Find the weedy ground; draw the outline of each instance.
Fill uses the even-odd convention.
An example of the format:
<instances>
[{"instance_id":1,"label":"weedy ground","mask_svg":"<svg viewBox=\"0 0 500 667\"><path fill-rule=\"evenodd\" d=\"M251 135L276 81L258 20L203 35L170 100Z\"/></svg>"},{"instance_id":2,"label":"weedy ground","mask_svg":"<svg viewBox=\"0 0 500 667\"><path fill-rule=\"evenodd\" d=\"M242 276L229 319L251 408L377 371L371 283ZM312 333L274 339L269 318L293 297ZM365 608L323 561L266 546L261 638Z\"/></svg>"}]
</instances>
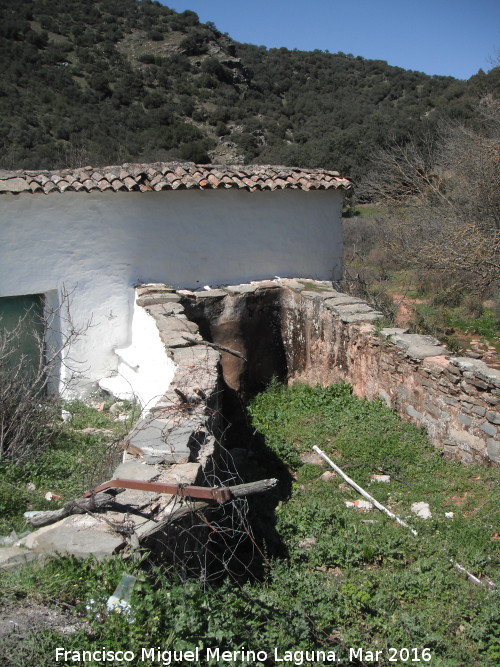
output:
<instances>
[{"instance_id":1,"label":"weedy ground","mask_svg":"<svg viewBox=\"0 0 500 667\"><path fill-rule=\"evenodd\" d=\"M11 531L22 532L26 527L23 517L24 511L56 509L66 502L75 499L104 480L107 473L111 472L120 454L119 442L137 416L137 409L131 402L120 402L120 411L124 417L124 421L116 421L117 414L109 411L112 402L101 401L98 409L82 401L74 401L61 404L67 420L60 426L50 447L34 460L21 466L11 464L5 459L0 462L0 535L8 535ZM49 493L57 496L48 501L44 496Z\"/></svg>"},{"instance_id":2,"label":"weedy ground","mask_svg":"<svg viewBox=\"0 0 500 667\"><path fill-rule=\"evenodd\" d=\"M254 427L263 435L263 442L255 446L247 468L248 475L277 474L282 482L277 496L257 499L252 511L254 527L263 555L261 578L244 581L222 580L218 586L206 587L201 581L177 580L175 572L140 561L115 560L103 563L65 558L23 568L2 576L0 592L5 604L48 603L70 610L79 621L75 632L63 636L55 629L45 629L14 644L11 636L3 657L6 665L53 665L56 645L82 651L106 647L134 651L139 655L142 646L161 646L163 650L215 646L232 651L243 646L268 651L270 658L261 665L274 665L273 650L336 649L339 665L370 664L348 660L348 646L383 651L379 665L418 663L442 667L497 665L500 658L500 609L498 593L470 583L452 568L451 557L479 576L498 580L498 468L466 467L444 460L429 444L423 432L399 420L395 414L379 402L369 403L353 396L348 385L314 388L298 385L289 389L274 383L248 406ZM360 497L338 477L321 479L327 465L302 462L317 444L360 484L419 531L417 537L375 510L362 513L344 503ZM105 614L104 605L125 570L138 576L133 599L133 621L119 614ZM411 516L410 505L417 500L429 503L433 519L424 520ZM408 661L389 662L389 647L415 649ZM379 472L392 476L387 485L370 479ZM231 665L253 664L236 660L223 663ZM431 660L424 659L423 648L429 648ZM306 660L303 665L324 665ZM453 518L445 518L445 512L454 512Z\"/></svg>"}]
</instances>

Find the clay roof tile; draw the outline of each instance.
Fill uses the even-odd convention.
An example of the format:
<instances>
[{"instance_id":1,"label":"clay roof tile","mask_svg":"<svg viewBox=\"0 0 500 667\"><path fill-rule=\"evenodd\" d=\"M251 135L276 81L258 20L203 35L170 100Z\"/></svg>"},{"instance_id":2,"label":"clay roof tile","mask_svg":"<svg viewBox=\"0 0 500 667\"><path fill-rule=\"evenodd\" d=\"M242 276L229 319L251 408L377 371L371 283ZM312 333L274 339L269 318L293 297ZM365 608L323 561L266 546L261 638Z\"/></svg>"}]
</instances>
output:
<instances>
[{"instance_id":1,"label":"clay roof tile","mask_svg":"<svg viewBox=\"0 0 500 667\"><path fill-rule=\"evenodd\" d=\"M58 172L38 171L24 171L2 172L0 179L0 192L31 193L40 192L92 190L137 191L146 192L151 190L190 189L197 187L201 189L238 188L253 191L257 190L296 189L310 190L329 189L349 189L351 185L348 180L338 176L338 172L318 169L303 169L278 165L197 165L193 163L159 163L149 164L126 164L101 168L103 173L91 167L62 170Z\"/></svg>"}]
</instances>

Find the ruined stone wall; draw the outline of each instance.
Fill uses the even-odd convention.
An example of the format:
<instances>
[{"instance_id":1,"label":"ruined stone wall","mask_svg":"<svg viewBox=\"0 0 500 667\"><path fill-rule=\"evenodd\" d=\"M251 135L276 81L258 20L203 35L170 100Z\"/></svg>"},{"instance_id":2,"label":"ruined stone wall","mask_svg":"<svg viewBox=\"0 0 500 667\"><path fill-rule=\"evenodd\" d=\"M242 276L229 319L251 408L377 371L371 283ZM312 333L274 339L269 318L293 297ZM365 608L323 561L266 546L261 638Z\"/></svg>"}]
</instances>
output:
<instances>
[{"instance_id":1,"label":"ruined stone wall","mask_svg":"<svg viewBox=\"0 0 500 667\"><path fill-rule=\"evenodd\" d=\"M411 334L402 329L378 329L377 322L382 317L359 299L335 292L328 283L317 282L313 290L306 290L301 282L282 291L282 333L287 355L289 380L325 384L344 380L352 385L356 394L371 400L381 398L404 418L425 427L432 443L443 451L446 456L466 463L479 462L500 462L499 412L500 394L500 371L488 367L481 361L465 357L455 357L433 337Z\"/></svg>"},{"instance_id":2,"label":"ruined stone wall","mask_svg":"<svg viewBox=\"0 0 500 667\"><path fill-rule=\"evenodd\" d=\"M152 302L168 298L169 303L148 303L148 297L139 300L155 318L165 344L172 349L175 363L187 353L190 369L200 361L192 355L206 354L206 348L190 347L184 336L189 331L192 338L204 339L240 352L239 357L223 351L220 355L225 414L232 419L241 405L265 387L272 377L325 385L344 380L352 385L355 393L370 400L382 399L403 418L425 428L432 443L448 457L464 462L500 462L500 371L488 367L481 361L466 357L455 357L433 337L412 334L403 329L381 328L382 315L358 298L337 292L331 283L311 280L276 279L201 291L181 290L163 297L155 296Z\"/></svg>"}]
</instances>

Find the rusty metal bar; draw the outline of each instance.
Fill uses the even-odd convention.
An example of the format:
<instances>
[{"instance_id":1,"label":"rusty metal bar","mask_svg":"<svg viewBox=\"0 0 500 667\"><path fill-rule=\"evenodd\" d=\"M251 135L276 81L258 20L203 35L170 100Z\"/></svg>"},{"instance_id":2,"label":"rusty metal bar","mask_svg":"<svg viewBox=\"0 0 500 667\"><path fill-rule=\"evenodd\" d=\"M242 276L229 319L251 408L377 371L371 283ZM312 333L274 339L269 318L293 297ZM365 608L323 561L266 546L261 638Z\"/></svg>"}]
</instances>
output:
<instances>
[{"instance_id":1,"label":"rusty metal bar","mask_svg":"<svg viewBox=\"0 0 500 667\"><path fill-rule=\"evenodd\" d=\"M123 488L144 491L154 492L192 498L214 500L220 504L229 501L232 497L232 493L228 487L223 487L213 488L196 486L167 484L156 482L149 482L121 478L108 481L85 493L83 497L89 497L101 491L112 488Z\"/></svg>"}]
</instances>

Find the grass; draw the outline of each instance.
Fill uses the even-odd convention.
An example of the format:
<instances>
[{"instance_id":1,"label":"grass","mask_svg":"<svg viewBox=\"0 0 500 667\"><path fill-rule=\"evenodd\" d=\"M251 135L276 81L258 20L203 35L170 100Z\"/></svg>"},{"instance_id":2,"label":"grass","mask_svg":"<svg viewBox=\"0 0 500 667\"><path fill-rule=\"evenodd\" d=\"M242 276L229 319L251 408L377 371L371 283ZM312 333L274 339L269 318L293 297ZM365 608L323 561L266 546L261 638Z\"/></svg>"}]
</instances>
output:
<instances>
[{"instance_id":1,"label":"grass","mask_svg":"<svg viewBox=\"0 0 500 667\"><path fill-rule=\"evenodd\" d=\"M73 609L81 625L75 634L63 636L53 631L42 631L4 655L6 665L34 664L44 667L54 664L54 647L89 651L102 647L131 650L140 656L141 647L157 646L176 650L212 647L233 651L241 647L269 652L267 661L232 659L223 662L230 666L253 665L289 667L298 663L290 659L276 664L273 651L336 649L339 665L360 664L349 660L348 647L362 647L383 652L379 665L404 664L404 660L389 663L390 648L429 649L432 667L466 667L498 664L500 653L500 607L497 594L471 584L451 567L452 556L478 575L497 577L498 544L494 528L499 506L498 469L483 467L468 468L445 460L430 446L423 432L401 421L380 402L370 403L353 397L348 385L314 388L298 385L288 389L274 383L249 406L254 425L266 441L254 454L253 466L261 473L281 475L281 496L272 520L268 498L267 517L262 523L261 546L266 555L264 576L246 582L225 580L209 588L200 581L178 580L173 571L141 561L116 559L102 563L64 558L26 567L6 574L0 582L0 597L6 603L25 600L63 604ZM336 476L326 481L319 478L328 468L322 464L302 463L301 457L315 444L332 456L347 473L400 516L408 517L412 501L427 501L433 514L432 520L407 519L419 532L418 538L377 511L362 514L344 503L358 496ZM133 598L134 622L104 611L105 600L113 591L124 570L138 576ZM389 484L374 483L370 475L382 471L392 476ZM281 542L279 549L270 537L273 521ZM323 660L304 659L303 666L324 665ZM201 665L221 665L220 659L201 660ZM445 519L444 512L454 511L454 519ZM139 658L127 664L142 665Z\"/></svg>"},{"instance_id":2,"label":"grass","mask_svg":"<svg viewBox=\"0 0 500 667\"><path fill-rule=\"evenodd\" d=\"M73 401L62 406L71 416L69 420L63 424L51 448L39 455L36 459L22 466L14 466L6 461L0 464L0 535L8 535L14 529L18 534L27 528L23 515L24 511L56 509L69 500L73 500L105 478L116 463L119 440L130 427L135 414L134 405L127 403L123 403L123 412L130 415L126 422L115 422L115 415L109 412L110 405L104 403L100 411L81 401ZM106 433L83 433L86 428L102 430ZM44 496L49 492L60 497L47 501Z\"/></svg>"}]
</instances>

